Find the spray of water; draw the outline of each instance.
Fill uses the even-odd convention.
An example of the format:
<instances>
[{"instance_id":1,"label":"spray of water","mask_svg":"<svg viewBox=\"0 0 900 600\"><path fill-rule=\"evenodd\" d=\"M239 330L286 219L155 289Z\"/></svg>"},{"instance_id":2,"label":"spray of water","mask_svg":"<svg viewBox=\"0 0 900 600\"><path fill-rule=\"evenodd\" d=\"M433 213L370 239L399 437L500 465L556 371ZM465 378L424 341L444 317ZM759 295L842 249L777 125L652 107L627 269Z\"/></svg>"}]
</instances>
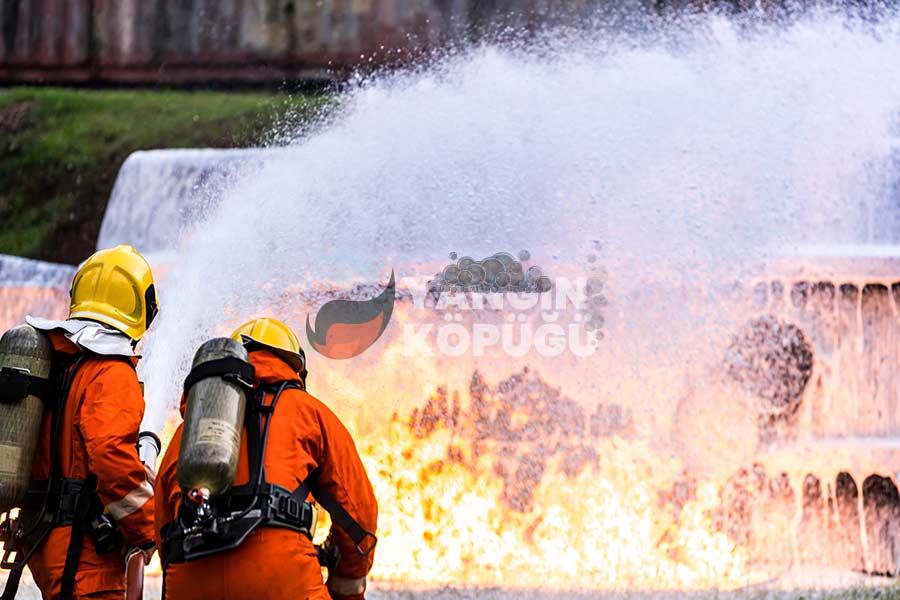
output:
<instances>
[{"instance_id":1,"label":"spray of water","mask_svg":"<svg viewBox=\"0 0 900 600\"><path fill-rule=\"evenodd\" d=\"M498 250L526 248L543 263L582 260L589 240L602 241L616 307L615 328L628 335L687 315L670 301L629 311L659 274L700 283L714 267L732 268L746 258L764 256L771 248L806 243L890 241L898 231L890 192L900 80L889 67L898 50L897 20L863 26L832 15L806 17L787 26L759 26L748 32L725 18L710 17L649 42L635 36L615 45L588 34L543 48L539 57L525 48L480 47L413 75L378 79L344 95L342 116L326 130L296 143L230 188L217 190L216 208L179 248L163 296L164 310L147 345L143 373L148 382L149 425L158 428L177 398L177 384L197 343L238 321L285 302L282 291L309 286L383 280L393 266L403 275L428 273L417 266L444 258L451 249L486 256ZM703 317L711 307L703 304L690 309Z\"/></svg>"},{"instance_id":2,"label":"spray of water","mask_svg":"<svg viewBox=\"0 0 900 600\"><path fill-rule=\"evenodd\" d=\"M694 365L718 355L745 317L721 310L742 272L775 255L811 245L895 243L900 237L893 189L900 77L891 66L900 51L899 19L860 23L830 13L810 15L782 25L738 24L724 17L703 17L647 35L630 34L613 39L590 33L546 38L541 45L488 45L457 53L414 73L367 80L341 97L339 113L328 126L271 154L228 184L201 189L208 209L181 239L161 295L162 312L146 344L142 370L148 405L145 426L158 431L175 406L194 350L207 337L226 334L243 319L266 314L285 318L298 332L332 290L348 290L358 283L385 283L393 268L402 293L404 277L433 276L453 250L479 259L500 251L524 251L552 277L576 277L604 270L608 304L600 347L590 357L492 354L398 360L403 336L390 328L371 351L348 361L331 361L310 352L311 387L356 429L362 415L385 423L392 412L413 407L444 382L465 389L476 367L493 383L526 366L583 407L614 401L631 409L645 452L666 452L672 413ZM679 571L661 575L638 543L633 566L624 554L640 531L621 535L622 561L634 567L639 582L697 583ZM379 559L386 575L406 576L387 536ZM611 563L599 566L586 585L623 585ZM609 524L600 511L592 537L601 541ZM446 568L432 582L454 575L446 556L436 561ZM457 556L459 577L470 571L466 559ZM719 424L708 422L696 435L710 435ZM566 484L574 495L584 478ZM409 554L401 543L397 556Z\"/></svg>"}]
</instances>

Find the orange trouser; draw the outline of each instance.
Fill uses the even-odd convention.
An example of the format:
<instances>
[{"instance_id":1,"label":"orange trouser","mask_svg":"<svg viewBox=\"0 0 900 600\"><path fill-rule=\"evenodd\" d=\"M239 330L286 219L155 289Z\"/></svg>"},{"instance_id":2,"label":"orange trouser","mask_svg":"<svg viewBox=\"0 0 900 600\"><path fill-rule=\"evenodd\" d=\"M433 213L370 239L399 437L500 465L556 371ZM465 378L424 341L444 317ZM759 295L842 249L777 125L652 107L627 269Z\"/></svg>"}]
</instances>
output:
<instances>
[{"instance_id":1,"label":"orange trouser","mask_svg":"<svg viewBox=\"0 0 900 600\"><path fill-rule=\"evenodd\" d=\"M123 559L117 550L100 556L95 552L92 542L85 536L78 567L76 571L73 599L85 598L98 599L114 598L120 600L124 597L125 585L125 568ZM58 527L51 531L47 539L36 552L29 564L35 582L41 591L44 600L59 598L66 554L70 538L71 527Z\"/></svg>"},{"instance_id":2,"label":"orange trouser","mask_svg":"<svg viewBox=\"0 0 900 600\"><path fill-rule=\"evenodd\" d=\"M308 538L299 533L286 529L271 527L259 527L237 549L188 562L172 564L167 567L165 579L165 600L225 599L232 600L332 600L324 584L315 548Z\"/></svg>"}]
</instances>

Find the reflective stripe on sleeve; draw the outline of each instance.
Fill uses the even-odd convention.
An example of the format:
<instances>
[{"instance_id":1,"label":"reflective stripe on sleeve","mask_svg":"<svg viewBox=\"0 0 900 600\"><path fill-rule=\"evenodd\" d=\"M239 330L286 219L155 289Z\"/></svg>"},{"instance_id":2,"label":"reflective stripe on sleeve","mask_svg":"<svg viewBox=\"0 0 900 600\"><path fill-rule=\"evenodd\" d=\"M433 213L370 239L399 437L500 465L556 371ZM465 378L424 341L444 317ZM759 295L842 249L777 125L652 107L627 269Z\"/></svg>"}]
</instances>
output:
<instances>
[{"instance_id":1,"label":"reflective stripe on sleeve","mask_svg":"<svg viewBox=\"0 0 900 600\"><path fill-rule=\"evenodd\" d=\"M104 508L115 520L120 520L141 509L145 503L153 497L153 489L149 482L145 481L120 500L107 504Z\"/></svg>"},{"instance_id":2,"label":"reflective stripe on sleeve","mask_svg":"<svg viewBox=\"0 0 900 600\"><path fill-rule=\"evenodd\" d=\"M347 578L329 574L327 581L327 586L329 590L339 595L344 595L349 596L362 594L366 589L366 578Z\"/></svg>"}]
</instances>

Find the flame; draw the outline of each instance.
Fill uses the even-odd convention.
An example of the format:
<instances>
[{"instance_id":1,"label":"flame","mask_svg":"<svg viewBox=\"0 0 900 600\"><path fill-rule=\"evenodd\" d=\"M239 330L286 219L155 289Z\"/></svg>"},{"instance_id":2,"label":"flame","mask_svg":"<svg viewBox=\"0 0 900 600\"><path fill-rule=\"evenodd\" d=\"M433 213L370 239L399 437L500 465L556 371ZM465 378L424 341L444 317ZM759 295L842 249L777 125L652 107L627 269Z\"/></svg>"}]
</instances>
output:
<instances>
[{"instance_id":1,"label":"flame","mask_svg":"<svg viewBox=\"0 0 900 600\"><path fill-rule=\"evenodd\" d=\"M553 388L525 357L521 361L446 357L430 351L422 338L401 335L404 324L420 322L423 316L406 302L397 302L391 326L361 361L321 361L311 365L311 391L334 409L352 432L379 502L378 546L371 579L411 586L451 584L516 588L586 590L635 589L734 589L765 577L753 569L748 553L721 529L720 480L696 483L687 495L673 492L685 483L684 463L636 422L628 407L569 395L585 391ZM583 364L545 361L556 382L583 368Z\"/></svg>"},{"instance_id":2,"label":"flame","mask_svg":"<svg viewBox=\"0 0 900 600\"><path fill-rule=\"evenodd\" d=\"M534 485L530 507L523 511L511 509L494 461L504 450L495 442L483 446L478 457L460 451L460 428L440 426L424 436L411 424L395 417L385 433L364 436L357 443L379 499L379 543L373 577L410 583L496 585L519 587L567 589L662 589L733 588L748 583L748 554L714 526L719 503L718 486L710 482L699 486L693 498L680 506L661 500L660 490L671 488L679 466L659 457L647 443L614 435L596 446L596 460L576 474L567 473L564 456L554 456ZM462 427L471 431L471 421Z\"/></svg>"},{"instance_id":3,"label":"flame","mask_svg":"<svg viewBox=\"0 0 900 600\"><path fill-rule=\"evenodd\" d=\"M765 577L753 568L748 552L721 530L720 480L692 484L689 494L673 492L685 483L684 463L632 416L631 408L585 397L585 389L554 388L545 377L561 383L585 365L561 360L540 362L543 373L528 367L530 358L448 358L429 351L424 340L399 334L407 323L421 322L422 312L398 302L391 327L372 351L374 359L349 365L334 361L313 370L312 391L333 407L350 428L379 500L379 541L372 578L409 586L443 584L577 590L643 589L648 590L736 588ZM379 396L387 397L395 413L389 420Z\"/></svg>"}]
</instances>

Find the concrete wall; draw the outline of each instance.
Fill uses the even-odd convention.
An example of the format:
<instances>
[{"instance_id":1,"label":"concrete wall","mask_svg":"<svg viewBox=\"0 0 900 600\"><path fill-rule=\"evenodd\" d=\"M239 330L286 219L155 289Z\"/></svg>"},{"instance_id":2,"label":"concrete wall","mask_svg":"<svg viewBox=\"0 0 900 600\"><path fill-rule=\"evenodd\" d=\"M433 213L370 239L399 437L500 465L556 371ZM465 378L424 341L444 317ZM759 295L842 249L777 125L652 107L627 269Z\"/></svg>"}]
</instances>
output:
<instances>
[{"instance_id":1,"label":"concrete wall","mask_svg":"<svg viewBox=\"0 0 900 600\"><path fill-rule=\"evenodd\" d=\"M506 23L533 27L554 19L578 20L610 1L592 0L0 0L0 81L91 82L129 82L276 81L338 76L357 65L402 61L452 40L473 36L486 27Z\"/></svg>"}]
</instances>

